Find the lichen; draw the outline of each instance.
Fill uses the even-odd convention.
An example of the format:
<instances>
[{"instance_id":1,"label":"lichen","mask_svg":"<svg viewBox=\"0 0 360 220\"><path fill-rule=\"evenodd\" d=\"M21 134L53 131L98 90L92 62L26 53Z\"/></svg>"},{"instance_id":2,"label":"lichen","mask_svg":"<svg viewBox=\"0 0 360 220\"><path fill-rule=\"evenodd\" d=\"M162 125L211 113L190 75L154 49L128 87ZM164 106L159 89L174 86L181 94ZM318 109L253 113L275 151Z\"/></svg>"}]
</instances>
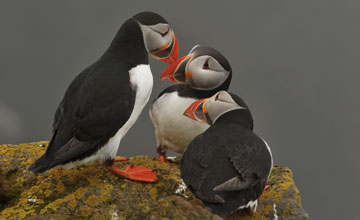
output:
<instances>
[{"instance_id":1,"label":"lichen","mask_svg":"<svg viewBox=\"0 0 360 220\"><path fill-rule=\"evenodd\" d=\"M156 187L154 187L150 189L149 192L150 195L153 200L156 200L158 195L158 192Z\"/></svg>"},{"instance_id":2,"label":"lichen","mask_svg":"<svg viewBox=\"0 0 360 220\"><path fill-rule=\"evenodd\" d=\"M56 213L62 215L69 216L73 219L94 219L98 220L109 219L175 219L176 214L183 219L215 219L211 213L192 197L189 191L181 183L179 166L155 161L150 156L138 156L130 158L129 161L121 162L114 164L122 170L130 165L144 166L156 171L159 179L155 184L135 182L118 177L104 169L103 165L96 163L89 163L66 171L59 168L54 168L49 171L36 175L28 171L28 167L41 155L45 152L47 142L34 143L15 145L0 145L0 219L21 219L30 216ZM300 194L294 183L291 170L285 167L274 166L274 168L267 184L271 187L260 196L258 210L252 215L252 219L273 219L275 213L272 205L276 204L277 216L299 216L298 212L302 210ZM227 219L250 219L250 216L239 216L235 213ZM5 203L1 198L7 198Z\"/></svg>"},{"instance_id":3,"label":"lichen","mask_svg":"<svg viewBox=\"0 0 360 220\"><path fill-rule=\"evenodd\" d=\"M91 207L94 207L98 202L98 197L93 195L89 196L86 200L86 204Z\"/></svg>"},{"instance_id":4,"label":"lichen","mask_svg":"<svg viewBox=\"0 0 360 220\"><path fill-rule=\"evenodd\" d=\"M84 207L86 208L81 208L81 216L85 218L87 218L91 215L92 215L94 211L93 209L89 207Z\"/></svg>"},{"instance_id":5,"label":"lichen","mask_svg":"<svg viewBox=\"0 0 360 220\"><path fill-rule=\"evenodd\" d=\"M110 219L105 216L100 214L96 214L93 216L93 220L107 220Z\"/></svg>"},{"instance_id":6,"label":"lichen","mask_svg":"<svg viewBox=\"0 0 360 220\"><path fill-rule=\"evenodd\" d=\"M77 205L77 203L75 199L73 200L68 201L67 205L72 208L73 211L76 207Z\"/></svg>"}]
</instances>

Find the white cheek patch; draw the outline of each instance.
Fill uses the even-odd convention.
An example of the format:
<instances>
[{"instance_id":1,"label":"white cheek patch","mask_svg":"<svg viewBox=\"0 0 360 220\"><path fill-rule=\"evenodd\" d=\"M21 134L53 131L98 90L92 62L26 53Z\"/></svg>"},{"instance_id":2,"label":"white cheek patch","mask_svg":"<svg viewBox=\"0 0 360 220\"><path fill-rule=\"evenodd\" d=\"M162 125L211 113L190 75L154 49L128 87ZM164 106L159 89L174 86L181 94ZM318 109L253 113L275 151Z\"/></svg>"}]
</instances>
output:
<instances>
[{"instance_id":1,"label":"white cheek patch","mask_svg":"<svg viewBox=\"0 0 360 220\"><path fill-rule=\"evenodd\" d=\"M159 33L162 34L167 32L170 31L169 25L168 24L160 23L159 24L146 26L148 27L154 31Z\"/></svg>"},{"instance_id":2,"label":"white cheek patch","mask_svg":"<svg viewBox=\"0 0 360 220\"><path fill-rule=\"evenodd\" d=\"M201 70L197 73L199 74L192 74L194 85L196 87L199 89L204 89L209 90L214 89L218 87L227 79L228 75L228 73L222 72L218 72L210 70Z\"/></svg>"},{"instance_id":3,"label":"white cheek patch","mask_svg":"<svg viewBox=\"0 0 360 220\"><path fill-rule=\"evenodd\" d=\"M144 42L146 48L148 52L155 50L165 45L169 44L169 43L171 39L171 32L172 32L168 24L162 24L153 25L149 26L143 25L139 23L140 26L143 34ZM164 37L160 34L165 33L168 31L168 32Z\"/></svg>"},{"instance_id":4,"label":"white cheek patch","mask_svg":"<svg viewBox=\"0 0 360 220\"><path fill-rule=\"evenodd\" d=\"M208 60L209 66L212 70L219 72L229 72L227 71L223 68L219 62L212 57L211 56Z\"/></svg>"},{"instance_id":5,"label":"white cheek patch","mask_svg":"<svg viewBox=\"0 0 360 220\"><path fill-rule=\"evenodd\" d=\"M213 57L206 55L197 57L189 63L188 70L192 73L192 78L188 80L189 86L190 86L196 89L203 90L209 90L214 89L218 87L225 82L228 77L230 73L223 68ZM203 65L207 60L209 64L209 69L204 69Z\"/></svg>"},{"instance_id":6,"label":"white cheek patch","mask_svg":"<svg viewBox=\"0 0 360 220\"><path fill-rule=\"evenodd\" d=\"M247 108L238 105L231 97L227 92L221 91L216 94L207 100L204 104L205 106L206 104L207 112L209 117L213 124L221 115L222 115L228 112L239 109L245 109ZM216 95L225 96L226 96L226 101L219 100L215 100Z\"/></svg>"}]
</instances>

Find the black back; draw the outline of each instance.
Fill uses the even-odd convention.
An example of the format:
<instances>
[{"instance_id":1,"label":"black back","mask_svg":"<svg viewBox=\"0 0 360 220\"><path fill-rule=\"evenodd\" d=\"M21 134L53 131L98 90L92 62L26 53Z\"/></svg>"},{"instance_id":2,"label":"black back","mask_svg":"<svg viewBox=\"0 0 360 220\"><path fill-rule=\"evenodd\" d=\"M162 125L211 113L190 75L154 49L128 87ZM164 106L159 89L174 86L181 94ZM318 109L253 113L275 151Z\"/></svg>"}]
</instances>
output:
<instances>
[{"instance_id":1,"label":"black back","mask_svg":"<svg viewBox=\"0 0 360 220\"><path fill-rule=\"evenodd\" d=\"M131 88L129 78L129 70L134 67L140 64L148 64L148 54L145 48L144 42L141 30L136 20L132 19L128 19L122 26L116 35L109 48L99 60L87 68L74 79L68 88L63 99L57 109L54 120L53 127L53 135L45 154L30 166L30 170L34 172L42 172L57 165L83 159L97 152L128 120L132 112L134 105L136 91Z\"/></svg>"},{"instance_id":2,"label":"black back","mask_svg":"<svg viewBox=\"0 0 360 220\"><path fill-rule=\"evenodd\" d=\"M99 62L105 61L108 59L115 59L130 66L134 67L139 64L149 64L148 57L148 53L146 50L142 33L141 29L139 25L136 20L132 19L128 19L121 27L111 43L110 47L108 49L100 59Z\"/></svg>"},{"instance_id":3,"label":"black back","mask_svg":"<svg viewBox=\"0 0 360 220\"><path fill-rule=\"evenodd\" d=\"M193 194L215 213L223 217L229 215L239 207L257 199L260 195L266 183L267 178L271 168L271 156L263 140L254 134L251 129L245 128L249 125L242 124L244 113L248 110L234 110L223 115L207 130L192 141L184 153L181 162L181 175L185 183ZM216 192L212 189L234 177L238 177L250 186L245 189L234 191L222 191ZM225 200L225 203L221 203L215 199L216 194Z\"/></svg>"}]
</instances>

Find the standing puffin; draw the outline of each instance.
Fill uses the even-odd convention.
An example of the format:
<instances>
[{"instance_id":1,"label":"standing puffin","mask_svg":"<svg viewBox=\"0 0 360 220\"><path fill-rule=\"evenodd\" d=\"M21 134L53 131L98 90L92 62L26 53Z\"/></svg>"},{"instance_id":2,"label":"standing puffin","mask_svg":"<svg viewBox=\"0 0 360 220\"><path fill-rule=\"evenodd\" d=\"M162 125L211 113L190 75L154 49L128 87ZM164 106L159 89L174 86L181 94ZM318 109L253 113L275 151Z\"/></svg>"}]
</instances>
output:
<instances>
[{"instance_id":1,"label":"standing puffin","mask_svg":"<svg viewBox=\"0 0 360 220\"><path fill-rule=\"evenodd\" d=\"M266 142L252 131L252 120L250 112L247 108L236 101L238 97L225 91L221 91L210 98L199 100L190 105L184 114L194 120L209 123L211 127L195 138L189 145L184 153L180 163L181 175L185 183L191 192L216 214L222 217L226 217L237 209L250 208L250 210L256 210L258 197L261 195L271 171L272 167L272 157L270 149Z\"/></svg>"},{"instance_id":2,"label":"standing puffin","mask_svg":"<svg viewBox=\"0 0 360 220\"><path fill-rule=\"evenodd\" d=\"M183 113L190 104L199 99L210 97L219 91L228 89L231 81L232 74L232 70L230 65L226 58L218 51L210 47L197 45L187 55L173 62L162 74L161 79L184 84L170 86L160 93L158 97L153 103L150 108L150 117L155 128L155 134L157 141L157 150L160 161L166 162L166 150L170 149L178 153L183 153L190 141L203 132L210 126L204 123L198 123L184 116ZM241 101L243 106L247 107L244 102Z\"/></svg>"},{"instance_id":3,"label":"standing puffin","mask_svg":"<svg viewBox=\"0 0 360 220\"><path fill-rule=\"evenodd\" d=\"M29 170L35 173L40 173L56 166L61 166L66 169L70 169L76 165L97 160L105 164L108 169L119 176L139 181L152 182L157 180L155 171L142 167L130 166L123 170L116 168L114 164L117 151L121 140L136 121L149 99L153 85L153 79L148 60L148 52L156 59L170 63L177 59L178 53L178 44L174 33L165 19L156 13L144 12L136 15L129 19L123 24L105 53L95 62L78 75L72 82L68 88L63 99L57 109L53 124L53 135L45 154L37 160L30 166Z\"/></svg>"}]
</instances>

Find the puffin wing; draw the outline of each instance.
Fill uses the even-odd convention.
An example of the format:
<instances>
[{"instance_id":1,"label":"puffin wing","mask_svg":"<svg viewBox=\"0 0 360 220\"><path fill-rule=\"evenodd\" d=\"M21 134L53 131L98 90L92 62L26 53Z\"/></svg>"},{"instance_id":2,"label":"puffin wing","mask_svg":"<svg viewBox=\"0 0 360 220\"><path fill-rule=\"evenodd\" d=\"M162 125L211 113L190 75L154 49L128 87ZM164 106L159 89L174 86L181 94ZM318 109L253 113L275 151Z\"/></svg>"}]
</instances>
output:
<instances>
[{"instance_id":1,"label":"puffin wing","mask_svg":"<svg viewBox=\"0 0 360 220\"><path fill-rule=\"evenodd\" d=\"M264 142L258 137L249 130L242 133L239 137L242 143L238 144L232 143L226 147L226 152L231 162L239 175L234 177L219 185L214 188L215 191L232 191L243 190L252 187L261 181L264 185L271 167L271 157Z\"/></svg>"},{"instance_id":2,"label":"puffin wing","mask_svg":"<svg viewBox=\"0 0 360 220\"><path fill-rule=\"evenodd\" d=\"M184 153L181 162L181 175L183 180L195 197L203 201L211 203L224 203L225 201L221 196L214 193L206 193L201 189L204 182L207 177L211 174L208 168L211 164L214 158L218 155L212 151L216 149L216 148L208 146L214 144L214 146L221 144L219 139L215 132L211 127L202 134L201 134L192 141Z\"/></svg>"},{"instance_id":3,"label":"puffin wing","mask_svg":"<svg viewBox=\"0 0 360 220\"><path fill-rule=\"evenodd\" d=\"M192 140L184 153L180 164L181 168L181 176L184 181L188 187L195 191L200 190L201 186L209 172L207 168L210 164L212 160L213 155L204 142L207 140L206 136L206 132L196 137L193 141Z\"/></svg>"},{"instance_id":4,"label":"puffin wing","mask_svg":"<svg viewBox=\"0 0 360 220\"><path fill-rule=\"evenodd\" d=\"M96 152L100 146L104 145L128 120L132 112L135 101L135 91L130 86L128 70L131 69L125 65L114 65L107 68L101 67L91 66L83 72L72 82L67 91L56 112L53 127L53 136L51 140L45 156L51 159L50 168L59 164L63 164L73 160L81 155L85 156L90 155Z\"/></svg>"}]
</instances>

